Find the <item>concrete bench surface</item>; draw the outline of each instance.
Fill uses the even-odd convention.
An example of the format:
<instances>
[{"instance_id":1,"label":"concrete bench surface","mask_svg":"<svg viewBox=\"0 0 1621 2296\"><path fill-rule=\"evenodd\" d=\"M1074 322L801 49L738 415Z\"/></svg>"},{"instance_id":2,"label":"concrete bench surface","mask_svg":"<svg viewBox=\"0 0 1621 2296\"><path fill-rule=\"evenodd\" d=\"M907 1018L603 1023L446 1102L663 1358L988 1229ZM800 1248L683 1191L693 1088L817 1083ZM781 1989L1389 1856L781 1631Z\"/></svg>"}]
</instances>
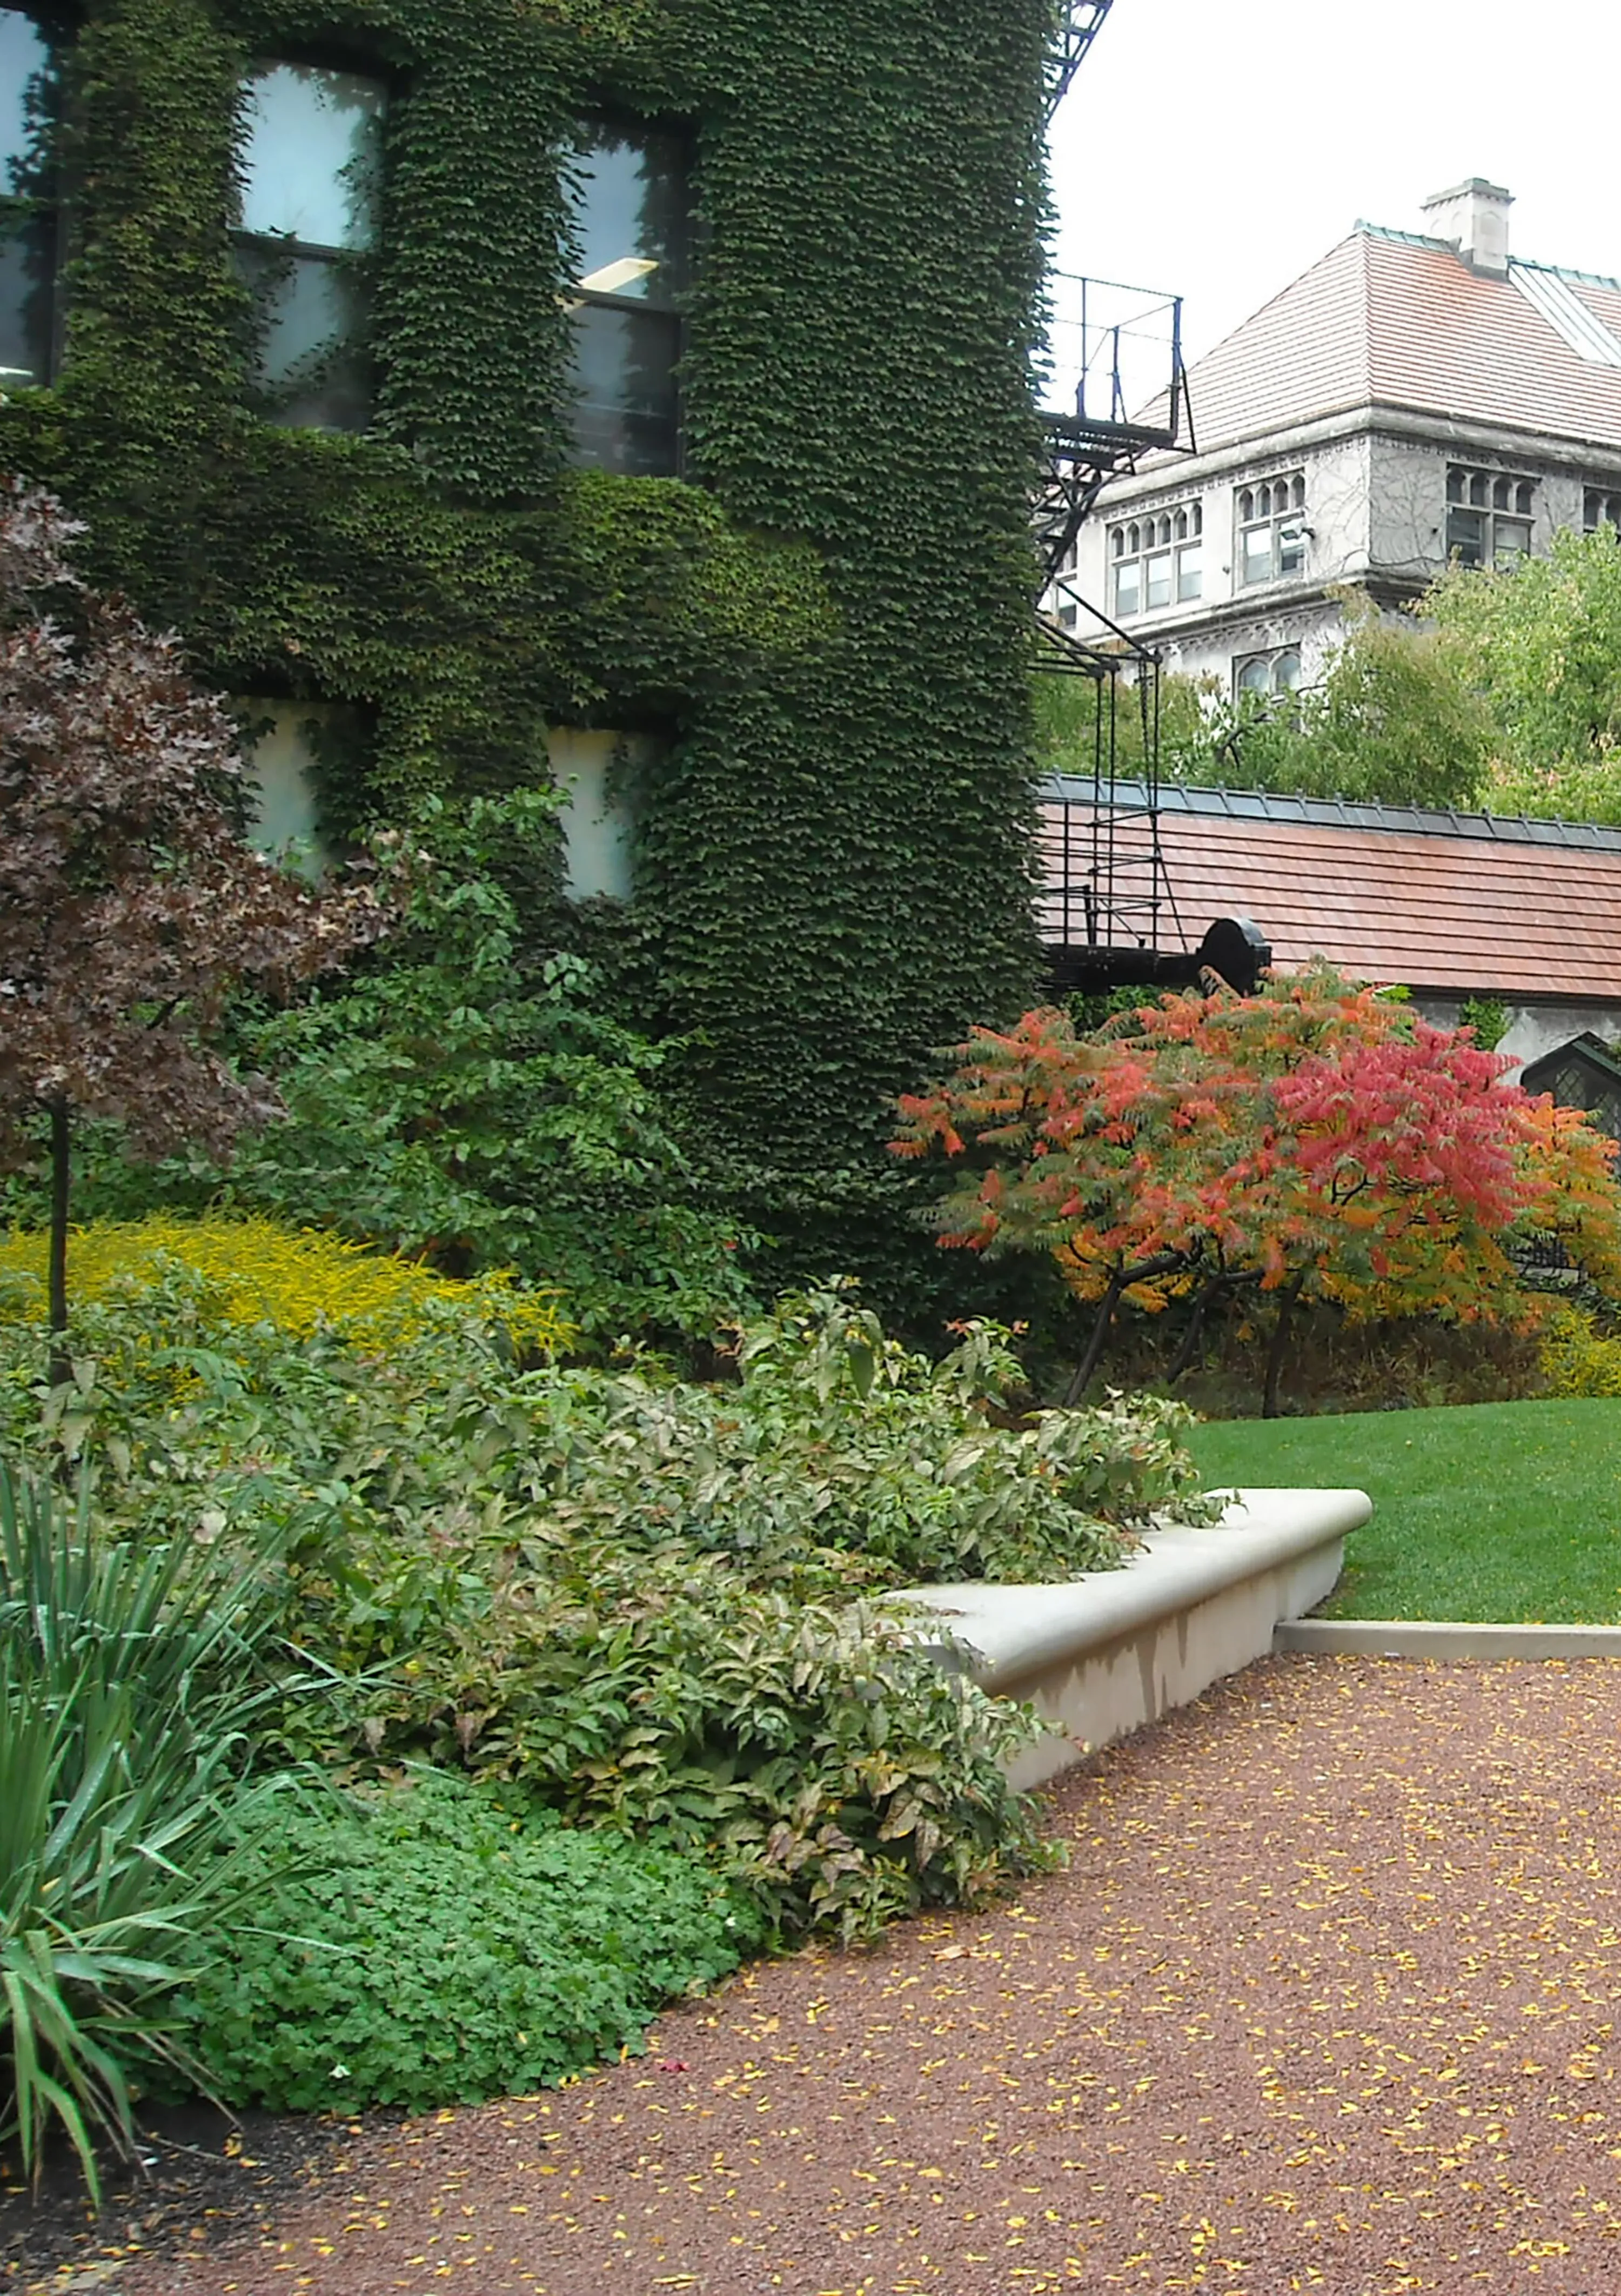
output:
<instances>
[{"instance_id":1,"label":"concrete bench surface","mask_svg":"<svg viewBox=\"0 0 1621 2296\"><path fill-rule=\"evenodd\" d=\"M908 1589L902 1600L936 1612L954 1643L967 1646L973 1677L988 1691L1033 1702L1049 1726L1048 1736L1019 1758L1011 1773L1018 1785L1039 1784L1098 1747L1196 1697L1215 1681L1271 1652L1278 1621L1299 1617L1330 1594L1341 1570L1344 1536L1367 1520L1372 1509L1366 1494L1353 1490L1257 1488L1237 1492L1217 1526L1155 1529L1121 1570L1087 1574L1073 1581L1025 1586L968 1583ZM962 1662L943 1646L946 1662Z\"/></svg>"}]
</instances>

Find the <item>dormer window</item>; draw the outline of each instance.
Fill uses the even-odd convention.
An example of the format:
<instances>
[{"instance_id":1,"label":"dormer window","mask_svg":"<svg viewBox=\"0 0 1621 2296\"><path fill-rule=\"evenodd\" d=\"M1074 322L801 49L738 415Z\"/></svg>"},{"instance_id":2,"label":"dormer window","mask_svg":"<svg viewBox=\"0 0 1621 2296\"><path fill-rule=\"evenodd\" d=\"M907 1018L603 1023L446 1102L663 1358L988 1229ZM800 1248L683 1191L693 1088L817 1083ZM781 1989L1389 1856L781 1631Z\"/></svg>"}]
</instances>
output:
<instances>
[{"instance_id":1,"label":"dormer window","mask_svg":"<svg viewBox=\"0 0 1621 2296\"><path fill-rule=\"evenodd\" d=\"M1123 522L1109 529L1109 542L1112 611L1120 619L1199 599L1202 594L1202 504L1195 501Z\"/></svg>"},{"instance_id":2,"label":"dormer window","mask_svg":"<svg viewBox=\"0 0 1621 2296\"><path fill-rule=\"evenodd\" d=\"M0 152L5 166L0 183L0 392L47 382L52 375L59 233L51 145L60 86L55 52L33 17L18 9L0 9Z\"/></svg>"},{"instance_id":3,"label":"dormer window","mask_svg":"<svg viewBox=\"0 0 1621 2296\"><path fill-rule=\"evenodd\" d=\"M270 418L290 426L357 430L370 419L372 392L366 345L368 298L365 258L375 246L385 93L381 81L348 71L276 61L260 65L247 85L245 112L247 133L238 242L239 261L257 299L259 330L255 383Z\"/></svg>"},{"instance_id":4,"label":"dormer window","mask_svg":"<svg viewBox=\"0 0 1621 2296\"><path fill-rule=\"evenodd\" d=\"M1451 562L1475 568L1511 563L1531 554L1535 487L1532 480L1501 472L1454 464L1447 466L1446 555Z\"/></svg>"},{"instance_id":5,"label":"dormer window","mask_svg":"<svg viewBox=\"0 0 1621 2296\"><path fill-rule=\"evenodd\" d=\"M1234 497L1239 581L1248 586L1298 577L1305 571L1309 529L1306 522L1305 474L1297 472L1240 488Z\"/></svg>"},{"instance_id":6,"label":"dormer window","mask_svg":"<svg viewBox=\"0 0 1621 2296\"><path fill-rule=\"evenodd\" d=\"M680 409L676 370L682 345L681 308L690 275L690 146L684 134L620 122L600 122L583 129L576 167L577 267L568 299L574 323L573 376L577 398L571 418L574 461L588 466L641 475L673 475L680 467Z\"/></svg>"}]
</instances>

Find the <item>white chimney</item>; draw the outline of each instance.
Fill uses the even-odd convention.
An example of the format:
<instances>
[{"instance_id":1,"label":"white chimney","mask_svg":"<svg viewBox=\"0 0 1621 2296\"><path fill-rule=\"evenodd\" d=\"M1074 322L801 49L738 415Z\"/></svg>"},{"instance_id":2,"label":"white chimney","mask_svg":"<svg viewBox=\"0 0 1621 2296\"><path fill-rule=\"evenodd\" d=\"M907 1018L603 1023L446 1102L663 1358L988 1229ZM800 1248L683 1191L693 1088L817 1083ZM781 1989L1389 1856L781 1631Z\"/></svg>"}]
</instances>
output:
<instances>
[{"instance_id":1,"label":"white chimney","mask_svg":"<svg viewBox=\"0 0 1621 2296\"><path fill-rule=\"evenodd\" d=\"M1429 235L1453 242L1464 263L1476 272L1501 277L1507 275L1509 260L1509 207L1513 203L1510 192L1477 176L1423 201L1422 209Z\"/></svg>"}]
</instances>

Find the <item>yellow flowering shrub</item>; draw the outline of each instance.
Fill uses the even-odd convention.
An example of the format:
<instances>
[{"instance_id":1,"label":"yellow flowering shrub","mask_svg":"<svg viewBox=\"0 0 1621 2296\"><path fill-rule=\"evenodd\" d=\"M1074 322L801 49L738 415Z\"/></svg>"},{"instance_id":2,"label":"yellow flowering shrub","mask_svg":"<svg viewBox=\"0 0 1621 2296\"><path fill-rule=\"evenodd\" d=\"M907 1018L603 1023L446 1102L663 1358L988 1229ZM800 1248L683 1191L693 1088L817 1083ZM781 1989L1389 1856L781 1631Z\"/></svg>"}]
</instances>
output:
<instances>
[{"instance_id":1,"label":"yellow flowering shrub","mask_svg":"<svg viewBox=\"0 0 1621 2296\"><path fill-rule=\"evenodd\" d=\"M267 1325L295 1340L324 1329L363 1345L409 1341L430 1322L439 1303L479 1314L524 1354L551 1354L571 1335L555 1293L523 1289L506 1271L493 1271L464 1282L444 1276L415 1261L378 1252L324 1231L287 1228L264 1218L152 1214L135 1221L102 1221L72 1229L69 1242L70 1296L80 1302L143 1290L176 1265L202 1281L210 1311L225 1329ZM42 1322L46 1311L46 1236L43 1231L12 1230L0 1235L0 1305Z\"/></svg>"},{"instance_id":2,"label":"yellow flowering shrub","mask_svg":"<svg viewBox=\"0 0 1621 2296\"><path fill-rule=\"evenodd\" d=\"M1541 1368L1549 1395L1576 1398L1621 1398L1621 1338L1606 1337L1597 1331L1591 1313L1563 1302L1549 1309L1540 1334Z\"/></svg>"}]
</instances>

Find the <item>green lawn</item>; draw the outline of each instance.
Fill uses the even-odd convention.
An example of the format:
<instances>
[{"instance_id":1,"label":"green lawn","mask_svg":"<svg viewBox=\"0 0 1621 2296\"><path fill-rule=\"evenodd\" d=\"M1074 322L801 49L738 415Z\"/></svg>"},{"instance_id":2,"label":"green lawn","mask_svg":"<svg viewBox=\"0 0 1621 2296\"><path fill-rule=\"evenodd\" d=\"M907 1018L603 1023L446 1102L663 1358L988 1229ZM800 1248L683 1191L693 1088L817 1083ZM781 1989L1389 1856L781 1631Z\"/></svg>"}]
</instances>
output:
<instances>
[{"instance_id":1,"label":"green lawn","mask_svg":"<svg viewBox=\"0 0 1621 2296\"><path fill-rule=\"evenodd\" d=\"M1195 1429L1190 1445L1207 1480L1214 1484L1356 1487L1374 1500L1374 1519L1348 1540L1346 1575L1323 1612L1337 1617L1621 1623L1621 1400L1560 1400L1280 1420L1215 1423Z\"/></svg>"}]
</instances>

